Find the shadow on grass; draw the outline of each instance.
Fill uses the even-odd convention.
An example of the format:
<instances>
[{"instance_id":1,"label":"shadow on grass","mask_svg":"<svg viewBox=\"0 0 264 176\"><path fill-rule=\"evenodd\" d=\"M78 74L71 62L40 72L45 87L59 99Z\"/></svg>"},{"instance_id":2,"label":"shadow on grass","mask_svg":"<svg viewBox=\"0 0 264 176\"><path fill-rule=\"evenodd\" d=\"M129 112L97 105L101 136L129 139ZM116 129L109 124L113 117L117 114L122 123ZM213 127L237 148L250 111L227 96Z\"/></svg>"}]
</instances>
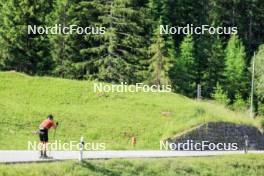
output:
<instances>
[{"instance_id":1,"label":"shadow on grass","mask_svg":"<svg viewBox=\"0 0 264 176\"><path fill-rule=\"evenodd\" d=\"M99 165L92 164L86 161L82 161L81 166L94 172L100 173L108 176L121 176L121 174L115 171L113 171L109 169L107 169L103 167L97 166Z\"/></svg>"}]
</instances>

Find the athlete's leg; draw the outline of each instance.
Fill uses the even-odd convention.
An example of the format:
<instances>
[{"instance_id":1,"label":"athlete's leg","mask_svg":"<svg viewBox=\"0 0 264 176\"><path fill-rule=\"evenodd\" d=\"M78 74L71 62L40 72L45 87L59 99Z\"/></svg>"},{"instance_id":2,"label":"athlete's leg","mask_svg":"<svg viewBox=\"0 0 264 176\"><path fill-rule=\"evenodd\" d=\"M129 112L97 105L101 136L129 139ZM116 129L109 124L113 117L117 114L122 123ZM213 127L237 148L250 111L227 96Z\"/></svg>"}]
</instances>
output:
<instances>
[{"instance_id":1,"label":"athlete's leg","mask_svg":"<svg viewBox=\"0 0 264 176\"><path fill-rule=\"evenodd\" d=\"M44 142L43 156L46 157L47 157L47 150L48 142Z\"/></svg>"}]
</instances>

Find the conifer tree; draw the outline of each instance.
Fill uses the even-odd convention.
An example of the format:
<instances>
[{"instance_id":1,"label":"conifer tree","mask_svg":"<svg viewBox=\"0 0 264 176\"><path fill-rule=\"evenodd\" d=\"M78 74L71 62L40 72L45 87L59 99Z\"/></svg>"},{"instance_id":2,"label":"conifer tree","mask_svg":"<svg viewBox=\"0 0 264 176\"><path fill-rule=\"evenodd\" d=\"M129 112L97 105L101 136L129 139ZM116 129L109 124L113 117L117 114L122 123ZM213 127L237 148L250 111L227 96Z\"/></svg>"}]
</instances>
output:
<instances>
[{"instance_id":1,"label":"conifer tree","mask_svg":"<svg viewBox=\"0 0 264 176\"><path fill-rule=\"evenodd\" d=\"M1 6L0 17L1 24L0 29L0 50L2 60L2 64L5 69L10 70L14 70L31 74L43 74L48 73L51 68L51 59L49 53L49 43L46 39L45 34L41 35L28 34L28 25L45 25L45 17L49 14L50 10L52 10L50 1L39 0L38 2L29 0L16 1L12 0L6 1L1 0L0 2Z\"/></svg>"},{"instance_id":2,"label":"conifer tree","mask_svg":"<svg viewBox=\"0 0 264 176\"><path fill-rule=\"evenodd\" d=\"M65 77L70 74L70 68L69 68L71 63L68 61L66 48L67 42L67 36L62 34L58 34L54 35L49 35L49 40L51 44L51 52L52 58L54 62L54 68L53 72L56 76ZM54 9L52 13L48 16L47 20L47 24L50 26L60 25L63 27L67 26L69 24L68 13L67 13L69 6L69 1L65 0L66 1L54 1L53 5Z\"/></svg>"},{"instance_id":3,"label":"conifer tree","mask_svg":"<svg viewBox=\"0 0 264 176\"><path fill-rule=\"evenodd\" d=\"M245 68L245 60L246 56L245 49L242 42L238 37L237 35L232 35L229 40L227 46L225 53L225 66L226 64L225 70L225 74L226 80L225 84L228 92L231 99L234 99L235 97L236 92L244 92L245 86L245 72L244 74Z\"/></svg>"},{"instance_id":4,"label":"conifer tree","mask_svg":"<svg viewBox=\"0 0 264 176\"><path fill-rule=\"evenodd\" d=\"M153 24L153 27L156 28L156 27L161 15L161 1L157 0L149 0L148 4L148 8L150 12L151 17ZM156 24L153 23L155 23L156 21Z\"/></svg>"},{"instance_id":5,"label":"conifer tree","mask_svg":"<svg viewBox=\"0 0 264 176\"><path fill-rule=\"evenodd\" d=\"M148 23L147 22L146 10L144 6L141 7L137 5L140 1L127 0L123 1L124 0L106 1L102 0L101 3L103 5L98 18L101 25L107 29L105 34L102 36L98 36L97 41L97 45L89 49L91 51L97 54L98 58L96 65L98 72L93 75L97 79L109 82L118 82L125 81L129 83L134 83L140 81L142 71L146 68L146 48L148 40L147 31L146 31Z\"/></svg>"},{"instance_id":6,"label":"conifer tree","mask_svg":"<svg viewBox=\"0 0 264 176\"><path fill-rule=\"evenodd\" d=\"M258 100L258 113L262 115L264 114L264 66L263 68L264 62L264 44L263 44L259 46L258 51L256 55L255 62L255 77L256 93Z\"/></svg>"},{"instance_id":7,"label":"conifer tree","mask_svg":"<svg viewBox=\"0 0 264 176\"><path fill-rule=\"evenodd\" d=\"M165 62L167 66L165 66L163 70L164 72L164 77L168 77L163 79L168 81L166 84L171 83L171 78L174 77L174 71L173 66L175 65L176 59L176 55L174 41L171 35L170 34L166 35L162 35L158 33L160 29L160 25L166 25L171 26L170 19L169 20L170 12L170 4L168 0L161 1L155 0L150 0L149 3L149 7L152 23L152 43L151 48L153 48L156 44L156 48L159 48L157 47L159 39L161 45L162 42L162 53L163 53L165 57L164 62ZM154 60L152 56L151 61L150 70L154 71L154 72L150 74L156 75L155 74L157 75L157 68L156 71L153 67L153 63L155 63L155 58ZM158 50L156 50L156 51L152 49L152 54L158 52ZM152 78L150 79L153 79L153 75Z\"/></svg>"},{"instance_id":8,"label":"conifer tree","mask_svg":"<svg viewBox=\"0 0 264 176\"><path fill-rule=\"evenodd\" d=\"M84 79L86 75L92 73L94 68L93 63L94 56L86 49L93 46L92 44L94 41L91 34L78 34L75 32L71 34L65 34L49 35L50 42L52 47L52 55L55 65L54 74L58 76L72 78L80 79ZM75 25L79 27L96 27L97 18L98 12L96 8L94 3L85 1L66 0L62 1L54 1L54 10L50 16L48 20L50 26L59 25L63 27L68 27L71 25Z\"/></svg>"},{"instance_id":9,"label":"conifer tree","mask_svg":"<svg viewBox=\"0 0 264 176\"><path fill-rule=\"evenodd\" d=\"M166 43L162 35L159 30L159 25L158 27L155 31L155 35L153 37L152 41L152 45L150 46L151 56L152 56L150 62L150 72L149 83L155 85L169 85L171 82L169 76L169 72L172 65L171 64L171 59L172 59L167 47L166 48Z\"/></svg>"},{"instance_id":10,"label":"conifer tree","mask_svg":"<svg viewBox=\"0 0 264 176\"><path fill-rule=\"evenodd\" d=\"M183 94L191 97L194 96L195 91L196 87L195 80L195 63L193 43L193 39L191 35L187 35L182 42L180 46L180 54L176 61L176 64L174 68L174 75L173 80L174 84L173 84L177 92L179 92Z\"/></svg>"},{"instance_id":11,"label":"conifer tree","mask_svg":"<svg viewBox=\"0 0 264 176\"><path fill-rule=\"evenodd\" d=\"M226 105L229 105L230 101L228 97L227 92L226 93L218 82L216 86L217 87L215 87L213 92L211 96L212 96L213 99L219 103Z\"/></svg>"},{"instance_id":12,"label":"conifer tree","mask_svg":"<svg viewBox=\"0 0 264 176\"><path fill-rule=\"evenodd\" d=\"M215 36L211 36L209 39L212 43L208 50L207 55L207 62L203 64L206 65L205 70L205 72L203 76L204 82L204 86L203 84L204 90L204 95L208 97L210 97L211 93L214 91L214 87L216 87L217 83L223 83L224 77L224 71L225 65L224 58L225 60L224 50L222 46L222 43L218 35L213 35Z\"/></svg>"}]
</instances>

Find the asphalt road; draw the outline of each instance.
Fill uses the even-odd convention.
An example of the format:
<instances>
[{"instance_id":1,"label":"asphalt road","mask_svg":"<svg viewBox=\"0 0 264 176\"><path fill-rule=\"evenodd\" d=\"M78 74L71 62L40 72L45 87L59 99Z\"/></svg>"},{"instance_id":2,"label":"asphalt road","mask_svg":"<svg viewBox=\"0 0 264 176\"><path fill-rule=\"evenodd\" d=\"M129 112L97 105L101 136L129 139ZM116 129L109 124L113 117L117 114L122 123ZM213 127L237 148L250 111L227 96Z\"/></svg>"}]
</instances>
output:
<instances>
[{"instance_id":1,"label":"asphalt road","mask_svg":"<svg viewBox=\"0 0 264 176\"><path fill-rule=\"evenodd\" d=\"M126 150L122 151L87 151L83 152L83 159L101 159L124 158L163 158L174 157L207 156L225 155L242 154L245 152L241 151L156 151L152 150L140 151L131 151ZM51 151L50 155L54 158L52 159L39 159L39 151L15 150L0 150L0 163L7 163L40 162L45 162L61 160L78 160L80 151ZM264 151L251 151L248 153L260 153L264 154Z\"/></svg>"}]
</instances>

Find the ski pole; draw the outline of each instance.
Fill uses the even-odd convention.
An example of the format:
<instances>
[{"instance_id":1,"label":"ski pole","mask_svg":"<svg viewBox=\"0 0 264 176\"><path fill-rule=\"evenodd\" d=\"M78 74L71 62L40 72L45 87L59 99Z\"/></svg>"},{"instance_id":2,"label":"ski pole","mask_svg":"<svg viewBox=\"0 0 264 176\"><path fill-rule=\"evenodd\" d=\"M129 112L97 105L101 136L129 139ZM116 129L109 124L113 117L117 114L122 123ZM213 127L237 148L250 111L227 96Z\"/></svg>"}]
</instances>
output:
<instances>
[{"instance_id":1,"label":"ski pole","mask_svg":"<svg viewBox=\"0 0 264 176\"><path fill-rule=\"evenodd\" d=\"M53 136L53 141L55 141L56 131L59 124L60 123L56 122L56 128L54 129ZM51 156L51 148L49 151L49 156Z\"/></svg>"}]
</instances>

